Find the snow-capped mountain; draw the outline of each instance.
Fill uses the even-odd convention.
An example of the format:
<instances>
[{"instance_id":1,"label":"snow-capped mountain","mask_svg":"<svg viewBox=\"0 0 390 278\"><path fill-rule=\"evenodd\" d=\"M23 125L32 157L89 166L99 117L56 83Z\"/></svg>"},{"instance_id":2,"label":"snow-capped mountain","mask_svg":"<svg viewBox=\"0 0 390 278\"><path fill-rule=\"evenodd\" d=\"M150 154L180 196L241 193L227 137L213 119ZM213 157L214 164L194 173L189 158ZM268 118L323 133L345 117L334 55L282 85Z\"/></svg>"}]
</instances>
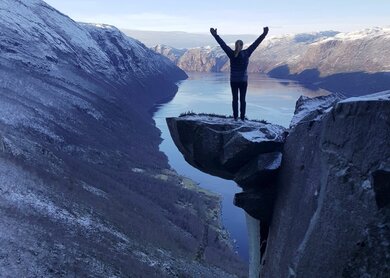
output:
<instances>
[{"instance_id":1,"label":"snow-capped mountain","mask_svg":"<svg viewBox=\"0 0 390 278\"><path fill-rule=\"evenodd\" d=\"M296 61L288 63L291 73L299 73L306 69L317 68L322 76L328 76L332 74L353 72L362 71L370 73L390 71L390 49L388 46L390 43L390 28L373 28L356 32L344 33L340 33L334 36L322 39L318 41L311 43L303 54Z\"/></svg>"},{"instance_id":2,"label":"snow-capped mountain","mask_svg":"<svg viewBox=\"0 0 390 278\"><path fill-rule=\"evenodd\" d=\"M355 32L343 33L329 31L307 34L287 35L275 37L267 37L253 54L248 67L249 72L267 73L275 77L296 79L310 83L324 84L326 88L342 91L347 94L352 94L363 86L361 93L368 93L388 89L390 85L390 78L387 74L390 70L390 28L384 28L376 27ZM226 56L220 55L221 51L219 47L212 48L205 47L188 49L175 63L185 71L229 71L229 62ZM348 83L357 86L342 87L335 83ZM331 85L325 78L332 79ZM217 67L209 67L216 64L220 65ZM246 46L252 42L244 42ZM356 82L363 79L365 82Z\"/></svg>"},{"instance_id":3,"label":"snow-capped mountain","mask_svg":"<svg viewBox=\"0 0 390 278\"><path fill-rule=\"evenodd\" d=\"M140 277L200 276L205 277L236 277L246 272L245 266L233 252L229 241L220 226L218 212L218 198L199 193L190 186L183 187L184 180L169 169L167 159L158 149L161 138L149 112L157 102L171 98L177 90L176 81L186 78L186 74L167 59L147 48L141 43L126 36L114 27L105 25L79 24L40 0L1 0L0 5L0 235L1 242L0 259L1 276L8 277Z\"/></svg>"}]
</instances>

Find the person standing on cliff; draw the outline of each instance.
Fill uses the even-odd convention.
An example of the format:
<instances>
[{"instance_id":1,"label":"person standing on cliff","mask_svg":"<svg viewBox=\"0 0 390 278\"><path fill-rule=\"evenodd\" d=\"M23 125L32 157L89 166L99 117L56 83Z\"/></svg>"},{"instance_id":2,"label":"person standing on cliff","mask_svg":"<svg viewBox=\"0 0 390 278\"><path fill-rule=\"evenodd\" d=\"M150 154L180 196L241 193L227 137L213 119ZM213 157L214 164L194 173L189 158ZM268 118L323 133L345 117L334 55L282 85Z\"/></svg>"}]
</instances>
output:
<instances>
[{"instance_id":1,"label":"person standing on cliff","mask_svg":"<svg viewBox=\"0 0 390 278\"><path fill-rule=\"evenodd\" d=\"M245 99L246 95L248 80L247 69L249 62L249 58L254 51L264 39L268 33L269 29L268 27L263 27L263 34L258 37L247 49L243 50L243 41L238 39L235 43L235 50L233 51L220 37L217 33L217 28L210 28L210 32L230 59L230 67L231 71L230 76L230 82L233 100L232 102L233 112L234 119L237 120L238 116L238 92L240 92L240 116L241 120L245 120L246 107L246 103Z\"/></svg>"}]
</instances>

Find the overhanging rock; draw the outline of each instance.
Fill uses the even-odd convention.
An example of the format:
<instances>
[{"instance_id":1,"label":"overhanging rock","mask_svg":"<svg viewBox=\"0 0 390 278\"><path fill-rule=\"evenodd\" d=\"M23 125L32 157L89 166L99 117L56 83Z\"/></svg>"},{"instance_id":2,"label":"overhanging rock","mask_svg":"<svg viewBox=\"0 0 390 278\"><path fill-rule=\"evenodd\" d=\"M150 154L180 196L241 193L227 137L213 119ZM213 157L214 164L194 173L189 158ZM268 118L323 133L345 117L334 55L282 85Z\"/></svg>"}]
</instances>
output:
<instances>
[{"instance_id":1,"label":"overhanging rock","mask_svg":"<svg viewBox=\"0 0 390 278\"><path fill-rule=\"evenodd\" d=\"M187 115L174 118L167 118L167 123L172 137L175 143L187 162L201 171L226 179L235 180L241 187L255 186L258 182L257 177L265 176L277 170L281 162L281 152L285 136L285 129L281 126L255 121L235 121L230 118L224 118L213 116Z\"/></svg>"},{"instance_id":2,"label":"overhanging rock","mask_svg":"<svg viewBox=\"0 0 390 278\"><path fill-rule=\"evenodd\" d=\"M235 121L230 118L202 115L187 115L175 118L167 118L168 126L172 137L176 145L183 155L186 161L196 168L206 173L226 179L234 180L245 192L235 195L235 205L242 208L253 217L268 222L272 214L272 209L276 191L274 186L276 175L282 160L282 149L286 134L285 129L278 125L255 121ZM257 205L261 201L261 206Z\"/></svg>"}]
</instances>

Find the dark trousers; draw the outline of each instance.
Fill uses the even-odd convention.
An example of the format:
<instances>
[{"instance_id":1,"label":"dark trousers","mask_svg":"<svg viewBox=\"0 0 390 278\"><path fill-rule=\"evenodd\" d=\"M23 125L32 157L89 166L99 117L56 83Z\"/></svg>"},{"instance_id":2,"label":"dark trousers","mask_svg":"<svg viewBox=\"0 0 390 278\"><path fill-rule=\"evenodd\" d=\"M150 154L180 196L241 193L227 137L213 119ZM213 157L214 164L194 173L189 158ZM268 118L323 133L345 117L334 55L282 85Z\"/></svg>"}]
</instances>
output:
<instances>
[{"instance_id":1,"label":"dark trousers","mask_svg":"<svg viewBox=\"0 0 390 278\"><path fill-rule=\"evenodd\" d=\"M246 105L245 97L246 97L247 86L247 82L230 82L233 100L232 103L233 113L234 119L238 118L238 92L240 92L240 117L241 119L245 119Z\"/></svg>"}]
</instances>

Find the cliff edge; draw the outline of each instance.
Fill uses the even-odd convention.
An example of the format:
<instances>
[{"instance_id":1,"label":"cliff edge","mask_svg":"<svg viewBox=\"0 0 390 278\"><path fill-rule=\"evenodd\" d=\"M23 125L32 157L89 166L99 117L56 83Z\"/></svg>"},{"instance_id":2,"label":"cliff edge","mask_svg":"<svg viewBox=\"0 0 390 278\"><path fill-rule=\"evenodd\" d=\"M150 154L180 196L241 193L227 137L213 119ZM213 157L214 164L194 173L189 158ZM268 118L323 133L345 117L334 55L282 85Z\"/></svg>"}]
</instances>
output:
<instances>
[{"instance_id":1,"label":"cliff edge","mask_svg":"<svg viewBox=\"0 0 390 278\"><path fill-rule=\"evenodd\" d=\"M301 98L297 103L296 112L289 130L275 125L249 122L235 122L231 119L224 119L194 115L167 119L172 136L179 149L190 164L208 173L236 181L244 190L241 194L247 197L242 199L238 195L234 202L263 223L269 220L269 234L262 232L261 236L268 236L266 250L262 250L261 277L361 277L365 275L384 278L390 269L388 248L390 240L389 218L390 206L390 90L376 94L346 99L333 95L316 99ZM271 165L276 166L266 175L262 175ZM273 145L268 148L260 148L259 145ZM242 176L251 177L249 184Z\"/></svg>"}]
</instances>

